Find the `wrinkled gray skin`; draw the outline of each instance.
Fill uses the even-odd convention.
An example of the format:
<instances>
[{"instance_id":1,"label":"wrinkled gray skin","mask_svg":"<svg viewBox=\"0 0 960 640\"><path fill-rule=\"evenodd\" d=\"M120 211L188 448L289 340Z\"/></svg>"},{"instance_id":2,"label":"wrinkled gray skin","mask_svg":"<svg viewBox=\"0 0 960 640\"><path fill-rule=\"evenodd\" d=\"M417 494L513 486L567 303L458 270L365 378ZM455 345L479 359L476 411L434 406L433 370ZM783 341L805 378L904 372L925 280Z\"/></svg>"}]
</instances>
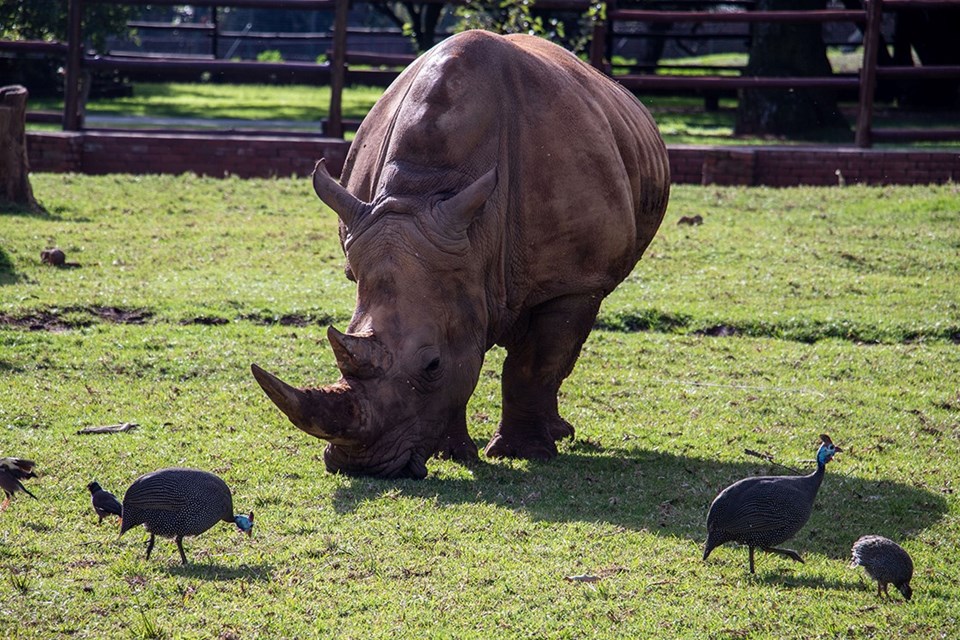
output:
<instances>
[{"instance_id":1,"label":"wrinkled gray skin","mask_svg":"<svg viewBox=\"0 0 960 640\"><path fill-rule=\"evenodd\" d=\"M470 31L449 38L418 59L389 88L364 121L347 156L340 183L330 178L321 160L313 179L318 196L339 215L348 276L357 282L357 307L345 334L331 327L328 334L342 377L332 386L296 389L254 365L253 373L268 395L299 429L329 441L324 460L329 471L385 477L425 477L427 459L436 454L466 461L477 458L477 447L467 433L466 405L476 385L486 351L497 343L508 351L502 374L503 418L485 454L543 460L556 456L556 441L574 430L558 413L557 392L572 369L604 298L628 275L656 233L668 202L669 174L666 149L648 112L632 95L561 48L535 37Z\"/></svg>"}]
</instances>

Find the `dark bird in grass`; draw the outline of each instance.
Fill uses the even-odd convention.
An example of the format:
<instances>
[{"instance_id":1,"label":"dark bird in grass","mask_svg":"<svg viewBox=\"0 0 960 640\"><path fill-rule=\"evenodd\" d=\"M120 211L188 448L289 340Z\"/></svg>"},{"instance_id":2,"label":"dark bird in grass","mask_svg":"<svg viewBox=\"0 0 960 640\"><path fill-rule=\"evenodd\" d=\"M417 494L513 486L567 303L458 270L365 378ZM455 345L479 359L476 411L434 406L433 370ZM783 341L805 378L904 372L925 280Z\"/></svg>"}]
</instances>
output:
<instances>
[{"instance_id":1,"label":"dark bird in grass","mask_svg":"<svg viewBox=\"0 0 960 640\"><path fill-rule=\"evenodd\" d=\"M104 518L111 515L115 515L122 518L122 505L113 494L102 489L98 482L93 481L86 486L90 492L91 496L92 505L99 518L98 525L101 524Z\"/></svg>"},{"instance_id":2,"label":"dark bird in grass","mask_svg":"<svg viewBox=\"0 0 960 640\"><path fill-rule=\"evenodd\" d=\"M878 597L882 595L888 596L887 586L892 583L907 601L911 600L912 590L910 583L913 573L913 563L911 557L903 548L893 541L885 537L877 535L867 535L860 538L855 542L852 548L852 559L851 568L859 565L864 567L866 573L878 583Z\"/></svg>"},{"instance_id":3,"label":"dark bird in grass","mask_svg":"<svg viewBox=\"0 0 960 640\"><path fill-rule=\"evenodd\" d=\"M33 494L23 486L21 480L37 477L33 470L36 464L30 460L11 457L0 458L0 486L6 494L6 498L0 505L0 511L5 510L16 492L23 492L35 499Z\"/></svg>"},{"instance_id":4,"label":"dark bird in grass","mask_svg":"<svg viewBox=\"0 0 960 640\"><path fill-rule=\"evenodd\" d=\"M251 535L253 526L253 511L248 515L234 515L231 491L225 482L214 474L200 470L181 468L166 468L140 476L126 491L122 505L123 515L120 535L142 523L150 534L146 554L148 560L157 535L175 539L183 565L188 563L182 543L184 537L198 535L208 530L221 521L235 524L241 532Z\"/></svg>"},{"instance_id":5,"label":"dark bird in grass","mask_svg":"<svg viewBox=\"0 0 960 640\"><path fill-rule=\"evenodd\" d=\"M786 556L798 562L804 562L797 551L776 547L797 534L809 519L816 496L824 476L826 465L840 449L834 445L828 435L821 435L821 444L817 453L817 469L809 475L793 476L766 476L745 478L729 486L719 493L711 505L707 517L708 534L703 555L705 561L713 549L730 540L749 547L749 572L755 573L754 552L756 548Z\"/></svg>"}]
</instances>

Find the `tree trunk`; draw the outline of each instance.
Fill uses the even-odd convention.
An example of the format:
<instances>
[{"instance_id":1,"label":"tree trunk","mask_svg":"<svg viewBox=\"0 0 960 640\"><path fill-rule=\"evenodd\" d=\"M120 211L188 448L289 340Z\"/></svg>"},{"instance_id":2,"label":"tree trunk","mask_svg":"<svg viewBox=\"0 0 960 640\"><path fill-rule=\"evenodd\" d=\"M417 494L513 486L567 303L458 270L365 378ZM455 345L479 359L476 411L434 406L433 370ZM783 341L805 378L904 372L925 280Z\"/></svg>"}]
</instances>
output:
<instances>
[{"instance_id":1,"label":"tree trunk","mask_svg":"<svg viewBox=\"0 0 960 640\"><path fill-rule=\"evenodd\" d=\"M838 109L836 94L828 89L752 89L741 91L735 131L739 135L785 135L795 137L816 137L823 134L825 129L842 129L849 133L849 125ZM751 44L745 76L830 76L831 69L822 35L822 27L818 24L756 23L751 26ZM758 0L756 10L803 10L824 9L827 0Z\"/></svg>"},{"instance_id":2,"label":"tree trunk","mask_svg":"<svg viewBox=\"0 0 960 640\"><path fill-rule=\"evenodd\" d=\"M12 85L0 88L0 200L4 200L36 210L39 206L34 198L29 179L29 166L26 145L25 121L28 92L24 86Z\"/></svg>"},{"instance_id":3,"label":"tree trunk","mask_svg":"<svg viewBox=\"0 0 960 640\"><path fill-rule=\"evenodd\" d=\"M922 9L911 8L899 10L896 15L895 41L896 65L913 66L912 49L922 65L941 66L960 66L960 47L956 45L957 29L960 24L960 7L949 7ZM943 79L903 80L899 82L899 101L902 106L922 108L954 108L960 105L960 81L956 77Z\"/></svg>"},{"instance_id":4,"label":"tree trunk","mask_svg":"<svg viewBox=\"0 0 960 640\"><path fill-rule=\"evenodd\" d=\"M445 5L441 3L430 3L404 2L403 5L406 9L411 19L411 25L418 54L428 50L435 44L436 36L435 31Z\"/></svg>"}]
</instances>

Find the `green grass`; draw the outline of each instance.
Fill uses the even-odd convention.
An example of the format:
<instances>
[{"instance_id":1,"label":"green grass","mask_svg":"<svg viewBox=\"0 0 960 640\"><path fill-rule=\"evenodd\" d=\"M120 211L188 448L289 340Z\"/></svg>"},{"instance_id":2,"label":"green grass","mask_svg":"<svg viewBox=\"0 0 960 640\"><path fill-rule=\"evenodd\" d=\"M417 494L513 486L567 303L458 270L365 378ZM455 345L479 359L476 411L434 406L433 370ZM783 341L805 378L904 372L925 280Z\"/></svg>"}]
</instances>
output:
<instances>
[{"instance_id":1,"label":"green grass","mask_svg":"<svg viewBox=\"0 0 960 640\"><path fill-rule=\"evenodd\" d=\"M755 189L676 187L661 231L632 276L606 302L576 368L562 389L561 410L579 430L550 464L482 460L471 466L432 459L426 481L385 481L328 475L322 468L322 443L292 428L252 381L248 365L255 361L302 385L332 381L337 368L323 334L329 322L344 326L353 306L354 287L344 279L334 216L317 202L306 181L34 174L32 186L47 213L0 212L0 453L36 458L42 477L27 481L38 502L20 493L0 519L0 627L12 638L542 637L811 638L952 638L960 632L957 479L960 475L960 312L956 296L960 223L957 187ZM806 564L760 553L755 577L746 572L746 550L728 545L701 562L705 512L717 490L744 475L778 470L742 453L744 448L766 451L788 465L808 469L820 431L846 449L830 466L812 519L793 542ZM119 495L142 472L173 464L214 470L232 485L237 510L255 510L257 525L252 542L225 524L184 543L193 564L181 568L174 544L160 539L150 561L144 560L142 528L117 539L115 525L97 526L85 486L92 478ZM851 542L867 532L900 540L916 561L913 602L880 601L862 571L846 568ZM498 423L501 349L490 351L468 411L471 436L482 446ZM77 266L59 270L39 264L39 251L56 243ZM127 434L80 436L79 428L127 421L141 425ZM704 215L701 227L676 226L680 215ZM568 582L565 576L598 575L599 583ZM720 326L734 336L709 337Z\"/></svg>"}]
</instances>

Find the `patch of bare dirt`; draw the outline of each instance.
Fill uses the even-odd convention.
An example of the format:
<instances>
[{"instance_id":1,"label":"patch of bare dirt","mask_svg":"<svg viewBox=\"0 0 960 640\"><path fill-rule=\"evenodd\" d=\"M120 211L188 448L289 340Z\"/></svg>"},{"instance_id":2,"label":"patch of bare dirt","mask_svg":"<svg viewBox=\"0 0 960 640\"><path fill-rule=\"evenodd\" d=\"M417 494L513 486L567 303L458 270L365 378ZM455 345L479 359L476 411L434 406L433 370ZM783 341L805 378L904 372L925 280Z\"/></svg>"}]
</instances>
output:
<instances>
[{"instance_id":1,"label":"patch of bare dirt","mask_svg":"<svg viewBox=\"0 0 960 640\"><path fill-rule=\"evenodd\" d=\"M726 325L717 325L693 332L696 335L700 335L712 337L726 337L738 335L739 331L734 327Z\"/></svg>"},{"instance_id":2,"label":"patch of bare dirt","mask_svg":"<svg viewBox=\"0 0 960 640\"><path fill-rule=\"evenodd\" d=\"M113 307L90 306L92 307L75 307L37 311L22 315L0 314L0 325L15 327L33 331L46 331L57 332L90 326L98 319L111 323L124 324L143 324L153 316L152 312L141 309L125 309Z\"/></svg>"},{"instance_id":3,"label":"patch of bare dirt","mask_svg":"<svg viewBox=\"0 0 960 640\"><path fill-rule=\"evenodd\" d=\"M229 320L225 318L214 316L198 316L193 318L181 321L181 325L192 325L215 326L229 324Z\"/></svg>"},{"instance_id":4,"label":"patch of bare dirt","mask_svg":"<svg viewBox=\"0 0 960 640\"><path fill-rule=\"evenodd\" d=\"M316 325L324 326L333 322L333 319L327 316L313 317L314 316L295 314L285 314L278 316L262 314L248 314L240 317L240 319L263 325L274 325L298 327L302 327Z\"/></svg>"}]
</instances>

